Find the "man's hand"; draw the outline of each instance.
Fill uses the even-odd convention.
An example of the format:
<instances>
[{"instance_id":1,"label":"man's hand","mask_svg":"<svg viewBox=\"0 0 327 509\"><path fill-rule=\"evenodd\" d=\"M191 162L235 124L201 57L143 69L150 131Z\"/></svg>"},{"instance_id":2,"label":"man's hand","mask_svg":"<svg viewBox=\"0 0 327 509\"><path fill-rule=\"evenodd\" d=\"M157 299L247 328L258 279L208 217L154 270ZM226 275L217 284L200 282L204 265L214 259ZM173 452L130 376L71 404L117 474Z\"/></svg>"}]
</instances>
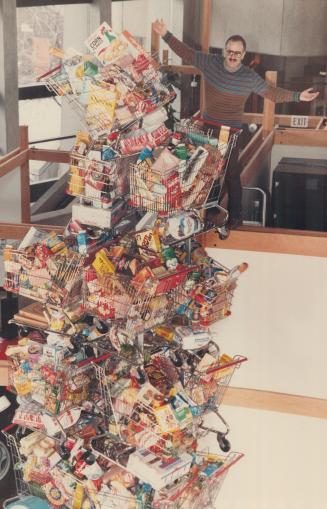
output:
<instances>
[{"instance_id":1,"label":"man's hand","mask_svg":"<svg viewBox=\"0 0 327 509\"><path fill-rule=\"evenodd\" d=\"M313 92L313 88L310 88L305 90L300 93L300 101L304 101L309 102L314 100L319 94L319 92Z\"/></svg>"},{"instance_id":2,"label":"man's hand","mask_svg":"<svg viewBox=\"0 0 327 509\"><path fill-rule=\"evenodd\" d=\"M155 32L159 34L162 38L166 33L167 31L167 27L163 19L157 19L152 25Z\"/></svg>"}]
</instances>

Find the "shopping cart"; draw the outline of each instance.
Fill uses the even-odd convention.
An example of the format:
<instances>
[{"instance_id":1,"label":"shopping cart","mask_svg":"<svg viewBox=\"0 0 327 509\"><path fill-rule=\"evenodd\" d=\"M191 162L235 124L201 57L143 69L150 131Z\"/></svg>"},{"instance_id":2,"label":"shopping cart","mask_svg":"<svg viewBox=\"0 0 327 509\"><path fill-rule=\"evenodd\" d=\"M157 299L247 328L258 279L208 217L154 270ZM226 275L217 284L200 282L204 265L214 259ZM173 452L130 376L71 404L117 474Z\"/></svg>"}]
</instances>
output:
<instances>
[{"instance_id":1,"label":"shopping cart","mask_svg":"<svg viewBox=\"0 0 327 509\"><path fill-rule=\"evenodd\" d=\"M78 56L63 60L62 64L50 70L37 79L44 82L49 91L60 97L64 98L81 119L92 138L96 139L107 134L112 131L124 130L139 122L144 116L157 110L175 99L176 94L172 86L166 86L161 83L157 71L153 68L143 68L137 64L134 70L144 77L139 83L135 81L135 77L125 70L116 65L104 67L98 63L93 65L93 71L84 71L87 65L92 66L92 62L86 62L83 56ZM120 96L120 103L124 102L122 106L117 104L117 96ZM83 72L77 73L76 68L82 66Z\"/></svg>"},{"instance_id":2,"label":"shopping cart","mask_svg":"<svg viewBox=\"0 0 327 509\"><path fill-rule=\"evenodd\" d=\"M146 277L140 272L133 278L118 274L108 274L101 276L92 267L85 269L85 310L89 313L102 319L121 320L127 319L128 323L133 327L133 320L143 321L145 329L153 326L168 318L172 310L174 301L173 296L176 291L186 281L188 274L194 270L194 266L185 266L180 270L164 273L162 277L157 277L145 267Z\"/></svg>"},{"instance_id":3,"label":"shopping cart","mask_svg":"<svg viewBox=\"0 0 327 509\"><path fill-rule=\"evenodd\" d=\"M20 436L20 428L16 425L11 424L5 428L0 432L5 436L8 448L9 448L11 456L13 469L14 473L16 492L18 496L22 496L29 495L30 493L28 485L24 479L22 471L22 458L20 454L18 443Z\"/></svg>"},{"instance_id":4,"label":"shopping cart","mask_svg":"<svg viewBox=\"0 0 327 509\"><path fill-rule=\"evenodd\" d=\"M192 418L193 433L197 440L203 437L209 432L215 433L220 447L225 453L229 451L230 445L226 437L230 430L228 424L218 411L234 373L247 358L239 355L232 357L226 354L221 355L217 344L211 340L206 345L190 350L185 350L175 341L171 339L168 344L155 335L145 343L145 357L147 361L145 365L145 371L150 382L160 389L161 393L170 400L173 387L176 380L181 383L182 389L177 400L183 401L182 407L184 412L190 411ZM204 417L213 413L226 428L224 432L204 425Z\"/></svg>"},{"instance_id":5,"label":"shopping cart","mask_svg":"<svg viewBox=\"0 0 327 509\"><path fill-rule=\"evenodd\" d=\"M64 254L66 255L49 255L44 263L38 258L36 252L42 248L38 243L27 249L15 249L8 246L4 251L5 280L3 285L6 290L37 301L51 305L60 306L65 309L75 307L80 304L81 292L83 281L83 266L84 260L80 255L72 251Z\"/></svg>"},{"instance_id":6,"label":"shopping cart","mask_svg":"<svg viewBox=\"0 0 327 509\"><path fill-rule=\"evenodd\" d=\"M201 362L195 368L183 373L184 379L183 383L185 392L196 404L196 409L197 421L195 427L198 440L209 433L215 433L220 447L223 452L229 452L231 446L226 437L230 430L229 425L218 411L235 370L239 368L248 358L239 355L232 357L225 354L217 358L216 362L211 363L209 367L200 369ZM220 431L213 427L209 427L204 424L205 417L214 414L218 419L226 428L224 432Z\"/></svg>"},{"instance_id":7,"label":"shopping cart","mask_svg":"<svg viewBox=\"0 0 327 509\"><path fill-rule=\"evenodd\" d=\"M198 452L196 454L198 465L197 469L181 480L175 486L171 486L168 491L162 490L157 500L153 505L153 509L198 509L213 508L217 497L222 486L224 480L229 471L229 468L236 464L244 455L236 452L230 452L226 457L208 453Z\"/></svg>"},{"instance_id":8,"label":"shopping cart","mask_svg":"<svg viewBox=\"0 0 327 509\"><path fill-rule=\"evenodd\" d=\"M90 204L99 208L111 208L116 197L129 195L129 165L136 161L138 155L130 155L122 156L118 153L109 147L108 148L111 153L110 160L95 160L95 154L99 154L101 158L101 150L97 149L95 152L91 144L86 155L79 155L71 152L71 163L69 167L69 172L67 193L80 198L81 203L85 203ZM107 147L103 145L103 150Z\"/></svg>"},{"instance_id":9,"label":"shopping cart","mask_svg":"<svg viewBox=\"0 0 327 509\"><path fill-rule=\"evenodd\" d=\"M38 462L35 456L32 461L20 452L21 447L19 444L22 438L28 437L29 431L19 426L11 425L2 431L10 448L13 462L17 497L15 497L4 502L4 507L21 507L25 509L55 509L59 507L62 509L69 509L75 505L78 501L83 502L88 496L82 482L67 471L67 467L60 463L60 467L57 466L51 467L44 461ZM46 435L43 435L43 439L46 440ZM33 456L33 449L30 455Z\"/></svg>"},{"instance_id":10,"label":"shopping cart","mask_svg":"<svg viewBox=\"0 0 327 509\"><path fill-rule=\"evenodd\" d=\"M157 213L161 215L169 215L182 210L200 209L204 207L214 183L223 170L223 154L226 146L218 143L217 139L212 139L210 135L202 137L201 141L190 136L193 128L184 122L176 127L175 132L165 144L175 145L174 149L170 151L164 147L154 161L151 156L147 159L139 161L131 167L130 186L130 202L133 207Z\"/></svg>"},{"instance_id":11,"label":"shopping cart","mask_svg":"<svg viewBox=\"0 0 327 509\"><path fill-rule=\"evenodd\" d=\"M247 269L248 265L243 263L230 269L216 261L212 260L208 266L199 267L203 276L203 280L200 276L199 281L189 280L175 293L176 313L198 321L200 325L207 326L211 325L216 322L231 315L231 308L234 291L237 285L238 277ZM211 277L205 277L206 275Z\"/></svg>"},{"instance_id":12,"label":"shopping cart","mask_svg":"<svg viewBox=\"0 0 327 509\"><path fill-rule=\"evenodd\" d=\"M228 219L228 212L220 203L222 195L224 183L231 155L236 146L238 139L242 132L242 129L236 129L203 119L196 114L192 119L185 119L176 124L176 129L188 135L195 143L202 144L208 144L218 148L221 155L221 159L217 169L216 177L211 187L210 192L205 205L206 213L206 217L205 232L213 229L217 231L222 240L227 238L229 234L228 228L226 226ZM218 218L222 214L222 219Z\"/></svg>"}]
</instances>

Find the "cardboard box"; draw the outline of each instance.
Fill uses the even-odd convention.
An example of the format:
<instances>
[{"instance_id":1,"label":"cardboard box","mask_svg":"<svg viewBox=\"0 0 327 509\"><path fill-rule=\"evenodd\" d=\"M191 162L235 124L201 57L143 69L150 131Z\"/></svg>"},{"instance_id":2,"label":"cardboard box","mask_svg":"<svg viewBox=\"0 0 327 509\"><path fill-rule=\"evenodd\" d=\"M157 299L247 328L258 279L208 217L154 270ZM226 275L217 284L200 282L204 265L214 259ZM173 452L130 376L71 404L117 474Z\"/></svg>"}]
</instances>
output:
<instances>
[{"instance_id":1,"label":"cardboard box","mask_svg":"<svg viewBox=\"0 0 327 509\"><path fill-rule=\"evenodd\" d=\"M121 220L124 215L126 211L126 202L122 200L118 200L113 206L108 209L98 209L90 206L80 205L72 205L72 220L77 221L84 224L101 228L111 228L115 225Z\"/></svg>"}]
</instances>

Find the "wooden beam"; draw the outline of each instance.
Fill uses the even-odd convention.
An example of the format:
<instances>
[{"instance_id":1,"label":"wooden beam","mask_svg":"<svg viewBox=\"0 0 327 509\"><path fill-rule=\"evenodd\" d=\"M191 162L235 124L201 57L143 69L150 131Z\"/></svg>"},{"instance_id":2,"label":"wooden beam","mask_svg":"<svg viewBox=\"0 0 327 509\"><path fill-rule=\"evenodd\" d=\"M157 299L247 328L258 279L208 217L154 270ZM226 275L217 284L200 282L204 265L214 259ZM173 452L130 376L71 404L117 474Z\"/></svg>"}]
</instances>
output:
<instances>
[{"instance_id":1,"label":"wooden beam","mask_svg":"<svg viewBox=\"0 0 327 509\"><path fill-rule=\"evenodd\" d=\"M271 132L274 126L275 103L271 100L264 98L263 120L262 124L263 128L263 136L267 136L269 132ZM277 82L277 71L267 71L265 74L265 79L271 86L276 86Z\"/></svg>"},{"instance_id":2,"label":"wooden beam","mask_svg":"<svg viewBox=\"0 0 327 509\"><path fill-rule=\"evenodd\" d=\"M19 240L23 238L31 227L32 225L30 224L3 223L2 223L0 223L0 238L2 239ZM39 228L46 231L54 231L58 233L63 233L65 227L61 226L32 224L36 228Z\"/></svg>"},{"instance_id":3,"label":"wooden beam","mask_svg":"<svg viewBox=\"0 0 327 509\"><path fill-rule=\"evenodd\" d=\"M327 147L327 131L323 130L309 129L287 129L275 129L275 144L287 145L304 146L312 146Z\"/></svg>"},{"instance_id":4,"label":"wooden beam","mask_svg":"<svg viewBox=\"0 0 327 509\"><path fill-rule=\"evenodd\" d=\"M249 160L252 155L257 151L263 140L262 131L262 127L260 127L250 141L240 153L239 158L239 160L242 165Z\"/></svg>"},{"instance_id":5,"label":"wooden beam","mask_svg":"<svg viewBox=\"0 0 327 509\"><path fill-rule=\"evenodd\" d=\"M327 419L327 400L318 398L261 390L242 388L228 387L223 400L224 404L231 406L236 406L261 410L278 412L305 416L322 419Z\"/></svg>"},{"instance_id":6,"label":"wooden beam","mask_svg":"<svg viewBox=\"0 0 327 509\"><path fill-rule=\"evenodd\" d=\"M0 177L1 177L9 173L13 170L19 167L27 161L28 161L28 149L23 150L19 149L19 152L15 155L9 159L8 159L3 163L0 162Z\"/></svg>"},{"instance_id":7,"label":"wooden beam","mask_svg":"<svg viewBox=\"0 0 327 509\"><path fill-rule=\"evenodd\" d=\"M6 162L13 157L17 155L18 155L22 148L18 147L1 157L0 158L0 168L2 164Z\"/></svg>"},{"instance_id":8,"label":"wooden beam","mask_svg":"<svg viewBox=\"0 0 327 509\"><path fill-rule=\"evenodd\" d=\"M210 31L212 0L202 0L201 5L201 50L206 53L209 51ZM204 80L201 76L200 87L200 110L201 116L204 112L205 98L205 91Z\"/></svg>"},{"instance_id":9,"label":"wooden beam","mask_svg":"<svg viewBox=\"0 0 327 509\"><path fill-rule=\"evenodd\" d=\"M263 120L263 113L250 113L246 112L248 113L244 113L243 118L244 123L251 123L262 124ZM293 115L289 115L275 114L275 122L274 120L275 125L278 125L290 127ZM316 129L317 125L326 117L314 116L308 116L308 128Z\"/></svg>"},{"instance_id":10,"label":"wooden beam","mask_svg":"<svg viewBox=\"0 0 327 509\"><path fill-rule=\"evenodd\" d=\"M162 61L163 65L166 65L167 67L168 63L169 51L166 49L165 48L162 52Z\"/></svg>"},{"instance_id":11,"label":"wooden beam","mask_svg":"<svg viewBox=\"0 0 327 509\"><path fill-rule=\"evenodd\" d=\"M30 175L29 160L27 157L25 161L20 165L20 180L21 202L21 221L24 223L30 223ZM28 134L28 126L20 126L20 145L22 150L28 150L29 143Z\"/></svg>"},{"instance_id":12,"label":"wooden beam","mask_svg":"<svg viewBox=\"0 0 327 509\"><path fill-rule=\"evenodd\" d=\"M212 12L212 0L202 0L201 7L202 10L201 15L201 47L203 52L208 52L210 43L210 28Z\"/></svg>"},{"instance_id":13,"label":"wooden beam","mask_svg":"<svg viewBox=\"0 0 327 509\"><path fill-rule=\"evenodd\" d=\"M189 65L162 65L160 69L164 72L177 73L188 75L201 75L201 72L196 67Z\"/></svg>"},{"instance_id":14,"label":"wooden beam","mask_svg":"<svg viewBox=\"0 0 327 509\"><path fill-rule=\"evenodd\" d=\"M45 149L41 149L29 148L29 160L35 160L49 162L66 163L70 163L70 152L68 151L51 150Z\"/></svg>"},{"instance_id":15,"label":"wooden beam","mask_svg":"<svg viewBox=\"0 0 327 509\"><path fill-rule=\"evenodd\" d=\"M254 175L259 171L265 159L269 156L274 143L274 131L271 131L251 157L243 168L241 175L241 181L243 185L249 184ZM262 130L262 136L264 136L264 132Z\"/></svg>"},{"instance_id":16,"label":"wooden beam","mask_svg":"<svg viewBox=\"0 0 327 509\"><path fill-rule=\"evenodd\" d=\"M159 59L160 43L160 36L154 29L154 23L152 23L151 26L151 53L155 59L156 60L158 61Z\"/></svg>"},{"instance_id":17,"label":"wooden beam","mask_svg":"<svg viewBox=\"0 0 327 509\"><path fill-rule=\"evenodd\" d=\"M305 231L269 228L252 228L244 226L236 230L232 230L229 237L222 242L214 231L202 235L202 242L206 248L217 247L220 249L226 249L252 251L274 253L289 254L306 256L327 257L327 233L323 232L311 232Z\"/></svg>"}]
</instances>

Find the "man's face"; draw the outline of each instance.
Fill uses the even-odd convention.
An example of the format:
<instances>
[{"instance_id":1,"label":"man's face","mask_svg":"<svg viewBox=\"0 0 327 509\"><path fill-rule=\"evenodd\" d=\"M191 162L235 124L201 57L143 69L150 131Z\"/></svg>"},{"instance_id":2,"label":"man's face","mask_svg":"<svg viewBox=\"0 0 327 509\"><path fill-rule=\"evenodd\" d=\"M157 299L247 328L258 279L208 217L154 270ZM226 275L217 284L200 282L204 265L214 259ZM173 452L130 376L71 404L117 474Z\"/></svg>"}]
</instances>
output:
<instances>
[{"instance_id":1,"label":"man's face","mask_svg":"<svg viewBox=\"0 0 327 509\"><path fill-rule=\"evenodd\" d=\"M244 47L241 41L229 41L226 46L224 50L225 65L228 70L235 71L239 67L245 55Z\"/></svg>"}]
</instances>

